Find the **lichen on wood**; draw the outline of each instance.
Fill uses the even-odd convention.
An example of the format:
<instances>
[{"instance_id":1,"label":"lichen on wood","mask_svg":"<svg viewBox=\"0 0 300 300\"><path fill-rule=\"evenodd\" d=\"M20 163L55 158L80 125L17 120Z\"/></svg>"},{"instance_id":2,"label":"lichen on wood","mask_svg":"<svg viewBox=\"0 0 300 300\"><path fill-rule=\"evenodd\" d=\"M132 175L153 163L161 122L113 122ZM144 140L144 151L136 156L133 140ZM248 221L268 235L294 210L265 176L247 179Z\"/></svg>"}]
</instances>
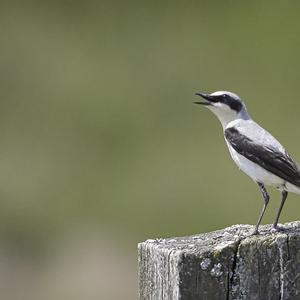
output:
<instances>
[{"instance_id":1,"label":"lichen on wood","mask_svg":"<svg viewBox=\"0 0 300 300\"><path fill-rule=\"evenodd\" d=\"M211 300L218 299L294 299L300 299L300 222L285 223L281 232L272 232L270 225L261 226L259 235L251 236L254 226L246 225L236 225L218 231L185 237L150 240L138 244L139 262L139 300L161 299L180 300L207 299Z\"/></svg>"}]
</instances>

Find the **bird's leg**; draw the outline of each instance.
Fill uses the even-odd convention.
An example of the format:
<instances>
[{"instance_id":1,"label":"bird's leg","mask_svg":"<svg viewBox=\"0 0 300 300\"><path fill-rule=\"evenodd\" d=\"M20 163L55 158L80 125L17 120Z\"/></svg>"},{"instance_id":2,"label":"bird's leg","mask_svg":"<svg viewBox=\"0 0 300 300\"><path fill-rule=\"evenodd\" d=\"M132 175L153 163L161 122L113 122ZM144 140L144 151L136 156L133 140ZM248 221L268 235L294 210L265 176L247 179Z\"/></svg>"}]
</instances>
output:
<instances>
[{"instance_id":1,"label":"bird's leg","mask_svg":"<svg viewBox=\"0 0 300 300\"><path fill-rule=\"evenodd\" d=\"M272 227L274 228L272 229L278 230L278 224L277 226L279 219L280 215L286 199L287 199L288 193L287 191L283 190L282 192L282 196L280 206L278 210L277 215Z\"/></svg>"},{"instance_id":2,"label":"bird's leg","mask_svg":"<svg viewBox=\"0 0 300 300\"><path fill-rule=\"evenodd\" d=\"M261 192L263 196L264 201L264 205L262 209L257 223L254 230L253 235L259 234L258 233L258 229L265 212L267 206L270 198L268 193L265 187L262 183L258 182L259 187Z\"/></svg>"}]
</instances>

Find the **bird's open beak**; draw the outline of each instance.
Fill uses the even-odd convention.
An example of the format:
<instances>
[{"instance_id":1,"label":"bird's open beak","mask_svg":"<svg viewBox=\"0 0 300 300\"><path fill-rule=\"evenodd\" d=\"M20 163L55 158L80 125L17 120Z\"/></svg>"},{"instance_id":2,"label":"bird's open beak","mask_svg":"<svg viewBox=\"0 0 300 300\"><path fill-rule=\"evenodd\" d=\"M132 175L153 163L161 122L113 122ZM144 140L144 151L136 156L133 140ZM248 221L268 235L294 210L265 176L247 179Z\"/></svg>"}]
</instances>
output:
<instances>
[{"instance_id":1,"label":"bird's open beak","mask_svg":"<svg viewBox=\"0 0 300 300\"><path fill-rule=\"evenodd\" d=\"M200 96L206 100L208 101L196 101L193 103L198 104L199 104L207 106L212 105L213 102L215 102L214 99L215 101L214 97L208 94L202 93L198 92L200 93L196 93L195 95Z\"/></svg>"}]
</instances>

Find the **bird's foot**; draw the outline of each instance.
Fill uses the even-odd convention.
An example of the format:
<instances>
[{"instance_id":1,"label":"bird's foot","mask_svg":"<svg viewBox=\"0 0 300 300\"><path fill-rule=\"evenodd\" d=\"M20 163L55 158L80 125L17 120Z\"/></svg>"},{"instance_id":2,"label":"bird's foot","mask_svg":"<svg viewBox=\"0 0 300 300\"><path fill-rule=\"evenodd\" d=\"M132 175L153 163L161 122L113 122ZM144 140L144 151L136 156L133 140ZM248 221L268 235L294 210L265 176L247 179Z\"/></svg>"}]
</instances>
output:
<instances>
[{"instance_id":1,"label":"bird's foot","mask_svg":"<svg viewBox=\"0 0 300 300\"><path fill-rule=\"evenodd\" d=\"M249 235L251 236L255 236L259 234L258 228L253 229L255 230Z\"/></svg>"},{"instance_id":2,"label":"bird's foot","mask_svg":"<svg viewBox=\"0 0 300 300\"><path fill-rule=\"evenodd\" d=\"M283 226L279 226L278 224L276 225L273 224L271 229L271 233L282 232L286 230Z\"/></svg>"}]
</instances>

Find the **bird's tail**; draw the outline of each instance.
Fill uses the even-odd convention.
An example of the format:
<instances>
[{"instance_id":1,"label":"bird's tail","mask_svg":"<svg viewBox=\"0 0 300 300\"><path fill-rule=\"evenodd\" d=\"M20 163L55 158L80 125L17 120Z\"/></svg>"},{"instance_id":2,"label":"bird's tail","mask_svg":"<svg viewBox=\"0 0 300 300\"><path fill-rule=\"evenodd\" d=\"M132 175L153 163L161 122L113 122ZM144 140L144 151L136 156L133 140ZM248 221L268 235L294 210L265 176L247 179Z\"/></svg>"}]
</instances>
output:
<instances>
[{"instance_id":1,"label":"bird's tail","mask_svg":"<svg viewBox=\"0 0 300 300\"><path fill-rule=\"evenodd\" d=\"M286 186L286 190L289 192L296 193L296 194L300 194L300 187L297 186L287 182L285 186Z\"/></svg>"}]
</instances>

